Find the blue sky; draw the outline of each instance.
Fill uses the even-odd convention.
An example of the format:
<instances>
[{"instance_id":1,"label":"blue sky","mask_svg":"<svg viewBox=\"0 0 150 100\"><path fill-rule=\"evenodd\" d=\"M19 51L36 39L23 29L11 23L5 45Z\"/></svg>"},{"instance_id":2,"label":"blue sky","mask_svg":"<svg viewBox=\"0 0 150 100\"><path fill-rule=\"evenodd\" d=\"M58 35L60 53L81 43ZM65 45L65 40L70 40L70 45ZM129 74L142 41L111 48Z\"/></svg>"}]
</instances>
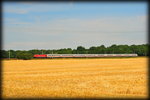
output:
<instances>
[{"instance_id":1,"label":"blue sky","mask_svg":"<svg viewBox=\"0 0 150 100\"><path fill-rule=\"evenodd\" d=\"M134 3L130 2L129 3L121 2L109 2L105 3L101 2L49 2L45 3L27 2L4 2L3 5L3 49L25 50L34 49L50 49L71 48L75 48L80 45L86 48L93 46L97 46L102 45L109 46L113 44L126 44L130 45L135 44L142 44L147 43L147 4L143 2L143 3L139 2Z\"/></svg>"}]
</instances>

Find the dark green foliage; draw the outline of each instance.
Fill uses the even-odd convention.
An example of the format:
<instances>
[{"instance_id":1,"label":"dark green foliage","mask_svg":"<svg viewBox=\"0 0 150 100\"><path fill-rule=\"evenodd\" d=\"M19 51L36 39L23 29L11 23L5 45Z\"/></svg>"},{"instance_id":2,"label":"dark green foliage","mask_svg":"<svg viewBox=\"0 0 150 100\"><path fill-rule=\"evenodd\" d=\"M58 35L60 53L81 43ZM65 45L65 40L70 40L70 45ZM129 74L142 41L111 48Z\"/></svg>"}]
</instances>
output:
<instances>
[{"instance_id":1,"label":"dark green foliage","mask_svg":"<svg viewBox=\"0 0 150 100\"><path fill-rule=\"evenodd\" d=\"M73 49L72 52L72 54L77 54L77 50L75 49Z\"/></svg>"},{"instance_id":2,"label":"dark green foliage","mask_svg":"<svg viewBox=\"0 0 150 100\"><path fill-rule=\"evenodd\" d=\"M93 46L89 48L88 53L91 54L106 54L106 47L103 45L96 47Z\"/></svg>"},{"instance_id":3,"label":"dark green foliage","mask_svg":"<svg viewBox=\"0 0 150 100\"><path fill-rule=\"evenodd\" d=\"M88 51L89 54L97 54L97 50L98 52L97 47L93 47L95 46L91 47L90 47Z\"/></svg>"},{"instance_id":4,"label":"dark green foliage","mask_svg":"<svg viewBox=\"0 0 150 100\"><path fill-rule=\"evenodd\" d=\"M86 54L86 49L84 47L80 46L78 46L77 49L77 54Z\"/></svg>"},{"instance_id":5,"label":"dark green foliage","mask_svg":"<svg viewBox=\"0 0 150 100\"><path fill-rule=\"evenodd\" d=\"M9 58L9 56L8 51L2 50L1 50L0 54L1 52L1 58Z\"/></svg>"},{"instance_id":6,"label":"dark green foliage","mask_svg":"<svg viewBox=\"0 0 150 100\"><path fill-rule=\"evenodd\" d=\"M26 60L32 59L33 57L34 56L30 53L26 52L19 52L16 54L16 58Z\"/></svg>"},{"instance_id":7,"label":"dark green foliage","mask_svg":"<svg viewBox=\"0 0 150 100\"><path fill-rule=\"evenodd\" d=\"M42 54L42 50L34 49L33 50L29 50L28 52L34 55L35 54Z\"/></svg>"},{"instance_id":8,"label":"dark green foliage","mask_svg":"<svg viewBox=\"0 0 150 100\"><path fill-rule=\"evenodd\" d=\"M65 49L67 48L63 49L61 49L57 50L58 54L72 54L72 49L70 48Z\"/></svg>"}]
</instances>

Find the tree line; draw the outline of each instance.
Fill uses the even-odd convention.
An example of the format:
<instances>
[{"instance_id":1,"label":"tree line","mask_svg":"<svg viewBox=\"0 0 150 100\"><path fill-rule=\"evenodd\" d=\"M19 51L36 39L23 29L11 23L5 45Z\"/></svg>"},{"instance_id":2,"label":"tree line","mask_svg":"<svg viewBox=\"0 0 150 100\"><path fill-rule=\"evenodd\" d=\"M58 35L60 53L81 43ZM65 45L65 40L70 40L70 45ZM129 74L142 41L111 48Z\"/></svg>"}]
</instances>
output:
<instances>
[{"instance_id":1,"label":"tree line","mask_svg":"<svg viewBox=\"0 0 150 100\"><path fill-rule=\"evenodd\" d=\"M105 45L96 46L93 46L87 49L84 47L83 46L79 46L75 49L67 48L59 49L47 50L41 49L39 50L40 49L26 50L1 50L1 58L9 58L26 59L32 59L34 54L131 54L135 53L133 54L138 54L138 56L149 56L148 51L149 46L148 44L134 45L118 45L114 44L108 47L103 46Z\"/></svg>"}]
</instances>

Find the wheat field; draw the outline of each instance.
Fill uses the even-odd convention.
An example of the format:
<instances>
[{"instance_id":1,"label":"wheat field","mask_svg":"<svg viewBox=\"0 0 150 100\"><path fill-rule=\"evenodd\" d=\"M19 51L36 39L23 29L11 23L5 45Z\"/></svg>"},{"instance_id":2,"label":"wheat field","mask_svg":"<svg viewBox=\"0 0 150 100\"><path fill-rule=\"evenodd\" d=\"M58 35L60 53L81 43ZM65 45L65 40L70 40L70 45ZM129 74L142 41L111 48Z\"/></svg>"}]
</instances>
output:
<instances>
[{"instance_id":1,"label":"wheat field","mask_svg":"<svg viewBox=\"0 0 150 100\"><path fill-rule=\"evenodd\" d=\"M148 58L140 57L138 58L116 58L110 59L112 58L88 59L56 59L22 60L2 60L2 72L3 76L2 85L3 92L2 93L3 98L50 98L48 97L55 98L103 98L101 97L108 98L148 98L148 82L147 84L148 78L147 74L148 70Z\"/></svg>"}]
</instances>

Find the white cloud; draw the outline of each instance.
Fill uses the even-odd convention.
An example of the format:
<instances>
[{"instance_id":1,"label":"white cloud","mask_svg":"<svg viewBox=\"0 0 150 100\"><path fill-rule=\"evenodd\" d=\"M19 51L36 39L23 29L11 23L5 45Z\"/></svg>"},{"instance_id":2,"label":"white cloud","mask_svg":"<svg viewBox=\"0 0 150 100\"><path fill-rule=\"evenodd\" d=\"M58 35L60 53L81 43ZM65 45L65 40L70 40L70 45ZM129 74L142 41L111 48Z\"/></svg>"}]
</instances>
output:
<instances>
[{"instance_id":1,"label":"white cloud","mask_svg":"<svg viewBox=\"0 0 150 100\"><path fill-rule=\"evenodd\" d=\"M25 14L29 12L29 10L23 8L11 7L5 8L4 6L3 12L6 13L12 13L21 14Z\"/></svg>"},{"instance_id":2,"label":"white cloud","mask_svg":"<svg viewBox=\"0 0 150 100\"><path fill-rule=\"evenodd\" d=\"M19 4L17 5L3 5L3 13L11 13L20 14L24 14L36 12L48 12L59 11L70 10L68 9L72 8L72 4L71 3L67 3L63 4L64 3L58 3L56 4L58 5L54 5L57 3L40 3L36 2L35 3L31 2L32 3L28 2L19 2L15 4Z\"/></svg>"},{"instance_id":3,"label":"white cloud","mask_svg":"<svg viewBox=\"0 0 150 100\"><path fill-rule=\"evenodd\" d=\"M8 24L4 25L4 34L5 48L48 48L64 48L69 47L74 48L79 45L82 45L88 47L94 45L102 45L100 44L108 45L116 43L117 44L123 44L123 43L127 44L146 43L147 29L147 17L145 16L136 16L132 17L121 17L123 18L117 17L108 17L96 19L76 19L78 18L66 19L48 20L46 21L38 20L35 22L29 22L29 23L18 20L20 19L16 20L10 21L12 25ZM15 37L19 36L20 37L20 41L17 39L15 40L8 38L10 36ZM10 40L14 42L7 42Z\"/></svg>"},{"instance_id":4,"label":"white cloud","mask_svg":"<svg viewBox=\"0 0 150 100\"><path fill-rule=\"evenodd\" d=\"M112 17L103 18L95 19L60 19L43 21L38 19L36 22L23 22L14 20L14 22L9 22L12 24L14 24L14 26L11 26L11 27L7 25L5 28L7 28L11 29L11 31L29 32L32 32L37 34L41 32L44 32L41 34L50 34L49 32L53 32L51 34L54 34L62 32L73 32L77 33L79 32L83 34L85 33L89 34L88 33L94 32L99 34L100 33L112 33L122 34L132 32L130 33L142 32L146 32L147 30L147 23L146 16L136 16L134 17L123 17L125 18L116 17L112 18Z\"/></svg>"}]
</instances>

